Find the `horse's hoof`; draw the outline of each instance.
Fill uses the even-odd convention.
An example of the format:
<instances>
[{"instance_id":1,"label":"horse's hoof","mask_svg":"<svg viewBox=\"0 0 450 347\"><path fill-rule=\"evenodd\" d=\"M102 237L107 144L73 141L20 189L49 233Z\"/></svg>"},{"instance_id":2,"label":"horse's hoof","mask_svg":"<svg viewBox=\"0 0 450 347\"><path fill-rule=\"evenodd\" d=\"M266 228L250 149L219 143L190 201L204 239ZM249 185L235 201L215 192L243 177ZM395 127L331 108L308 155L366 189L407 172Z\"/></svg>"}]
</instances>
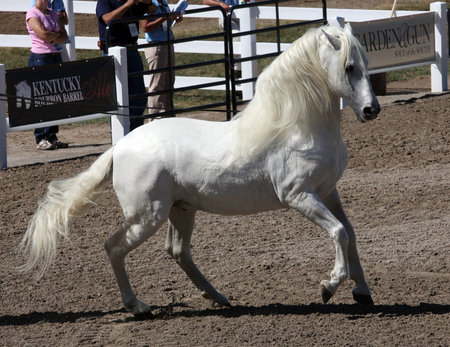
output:
<instances>
[{"instance_id":1,"label":"horse's hoof","mask_svg":"<svg viewBox=\"0 0 450 347\"><path fill-rule=\"evenodd\" d=\"M222 306L231 307L231 305L228 300L227 298L222 295L219 294L219 296L212 300L212 306L215 307L219 306L220 307Z\"/></svg>"},{"instance_id":2,"label":"horse's hoof","mask_svg":"<svg viewBox=\"0 0 450 347\"><path fill-rule=\"evenodd\" d=\"M360 304L367 305L374 305L374 303L371 297L371 295L367 295L359 294L353 292L353 296L354 300Z\"/></svg>"},{"instance_id":3,"label":"horse's hoof","mask_svg":"<svg viewBox=\"0 0 450 347\"><path fill-rule=\"evenodd\" d=\"M206 292L202 292L202 296L206 299L211 300L212 304L213 307L217 307L224 306L231 307L231 305L226 297L220 294L221 293L216 293L213 295L211 294Z\"/></svg>"},{"instance_id":4,"label":"horse's hoof","mask_svg":"<svg viewBox=\"0 0 450 347\"><path fill-rule=\"evenodd\" d=\"M224 302L220 303L216 301L212 301L212 307L232 307L230 303L228 302Z\"/></svg>"},{"instance_id":5,"label":"horse's hoof","mask_svg":"<svg viewBox=\"0 0 450 347\"><path fill-rule=\"evenodd\" d=\"M323 302L326 304L330 299L333 295L323 284L320 284L320 293L322 297Z\"/></svg>"}]
</instances>

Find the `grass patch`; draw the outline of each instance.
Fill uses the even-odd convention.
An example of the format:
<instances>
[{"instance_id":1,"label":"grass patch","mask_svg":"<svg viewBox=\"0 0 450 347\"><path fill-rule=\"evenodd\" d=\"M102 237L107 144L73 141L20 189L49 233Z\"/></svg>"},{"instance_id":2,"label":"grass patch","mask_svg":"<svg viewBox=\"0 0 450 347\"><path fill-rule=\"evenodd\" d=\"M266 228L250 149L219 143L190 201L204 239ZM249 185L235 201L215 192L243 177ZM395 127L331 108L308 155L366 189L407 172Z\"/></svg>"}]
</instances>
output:
<instances>
[{"instance_id":1,"label":"grass patch","mask_svg":"<svg viewBox=\"0 0 450 347\"><path fill-rule=\"evenodd\" d=\"M30 53L30 49L26 48L2 48L0 51L0 63L5 65L6 70L26 67L28 66L28 61Z\"/></svg>"},{"instance_id":2,"label":"grass patch","mask_svg":"<svg viewBox=\"0 0 450 347\"><path fill-rule=\"evenodd\" d=\"M387 74L387 82L399 81L413 79L420 76L427 76L431 75L430 69L429 65L425 66L422 66L408 69L404 69L392 71L388 73Z\"/></svg>"}]
</instances>

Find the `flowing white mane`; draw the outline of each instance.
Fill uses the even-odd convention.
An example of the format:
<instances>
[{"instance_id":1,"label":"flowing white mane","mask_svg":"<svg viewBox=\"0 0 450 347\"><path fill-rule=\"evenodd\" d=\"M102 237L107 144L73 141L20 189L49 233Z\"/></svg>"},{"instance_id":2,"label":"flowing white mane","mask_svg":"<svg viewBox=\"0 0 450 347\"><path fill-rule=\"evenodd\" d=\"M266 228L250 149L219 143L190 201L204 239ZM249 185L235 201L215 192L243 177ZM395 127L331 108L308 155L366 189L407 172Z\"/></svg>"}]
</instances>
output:
<instances>
[{"instance_id":1,"label":"flowing white mane","mask_svg":"<svg viewBox=\"0 0 450 347\"><path fill-rule=\"evenodd\" d=\"M256 155L264 149L284 139L288 134L295 132L307 137L312 124L316 122L326 122L331 110L334 96L329 84L327 73L322 66L319 57L320 36L323 30L332 35L339 37L342 45L340 52L340 62L342 74L344 74L346 61L350 55L352 42L355 38L345 33L343 29L336 26L328 26L309 30L278 57L260 74L256 83L255 94L254 98L236 119L239 140L236 146L236 157Z\"/></svg>"}]
</instances>

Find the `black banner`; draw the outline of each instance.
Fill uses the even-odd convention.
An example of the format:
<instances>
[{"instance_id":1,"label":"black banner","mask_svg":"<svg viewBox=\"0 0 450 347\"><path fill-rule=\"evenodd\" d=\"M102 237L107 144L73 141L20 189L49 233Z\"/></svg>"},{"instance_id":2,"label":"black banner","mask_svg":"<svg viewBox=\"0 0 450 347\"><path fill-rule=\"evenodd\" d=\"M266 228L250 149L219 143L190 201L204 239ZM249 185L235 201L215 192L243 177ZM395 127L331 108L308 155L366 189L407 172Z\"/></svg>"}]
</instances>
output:
<instances>
[{"instance_id":1,"label":"black banner","mask_svg":"<svg viewBox=\"0 0 450 347\"><path fill-rule=\"evenodd\" d=\"M110 56L63 63L9 70L6 71L6 78L8 102L9 123L11 127L56 120L116 110L117 106L115 76L114 58Z\"/></svg>"}]
</instances>

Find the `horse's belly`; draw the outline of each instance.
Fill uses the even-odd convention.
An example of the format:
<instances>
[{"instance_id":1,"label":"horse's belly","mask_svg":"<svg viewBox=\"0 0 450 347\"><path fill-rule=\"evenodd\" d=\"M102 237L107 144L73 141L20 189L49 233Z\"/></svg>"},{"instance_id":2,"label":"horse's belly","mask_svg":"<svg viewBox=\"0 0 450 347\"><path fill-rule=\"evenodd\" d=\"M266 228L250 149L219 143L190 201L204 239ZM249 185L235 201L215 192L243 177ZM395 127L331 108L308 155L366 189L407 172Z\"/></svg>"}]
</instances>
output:
<instances>
[{"instance_id":1,"label":"horse's belly","mask_svg":"<svg viewBox=\"0 0 450 347\"><path fill-rule=\"evenodd\" d=\"M197 209L216 214L227 215L243 215L256 213L281 208L283 207L276 194L270 182L260 181L253 182L240 179L235 181L232 174L226 178L219 176L214 181L204 182L201 184L187 184L186 187L180 187L182 192L181 200L190 204Z\"/></svg>"},{"instance_id":2,"label":"horse's belly","mask_svg":"<svg viewBox=\"0 0 450 347\"><path fill-rule=\"evenodd\" d=\"M265 196L245 194L246 193L241 191L231 195L230 192L220 197L216 197L206 196L201 199L198 204L197 209L214 214L227 215L247 215L282 208L283 206L279 200L275 198L271 199ZM226 195L230 194L230 196Z\"/></svg>"}]
</instances>

